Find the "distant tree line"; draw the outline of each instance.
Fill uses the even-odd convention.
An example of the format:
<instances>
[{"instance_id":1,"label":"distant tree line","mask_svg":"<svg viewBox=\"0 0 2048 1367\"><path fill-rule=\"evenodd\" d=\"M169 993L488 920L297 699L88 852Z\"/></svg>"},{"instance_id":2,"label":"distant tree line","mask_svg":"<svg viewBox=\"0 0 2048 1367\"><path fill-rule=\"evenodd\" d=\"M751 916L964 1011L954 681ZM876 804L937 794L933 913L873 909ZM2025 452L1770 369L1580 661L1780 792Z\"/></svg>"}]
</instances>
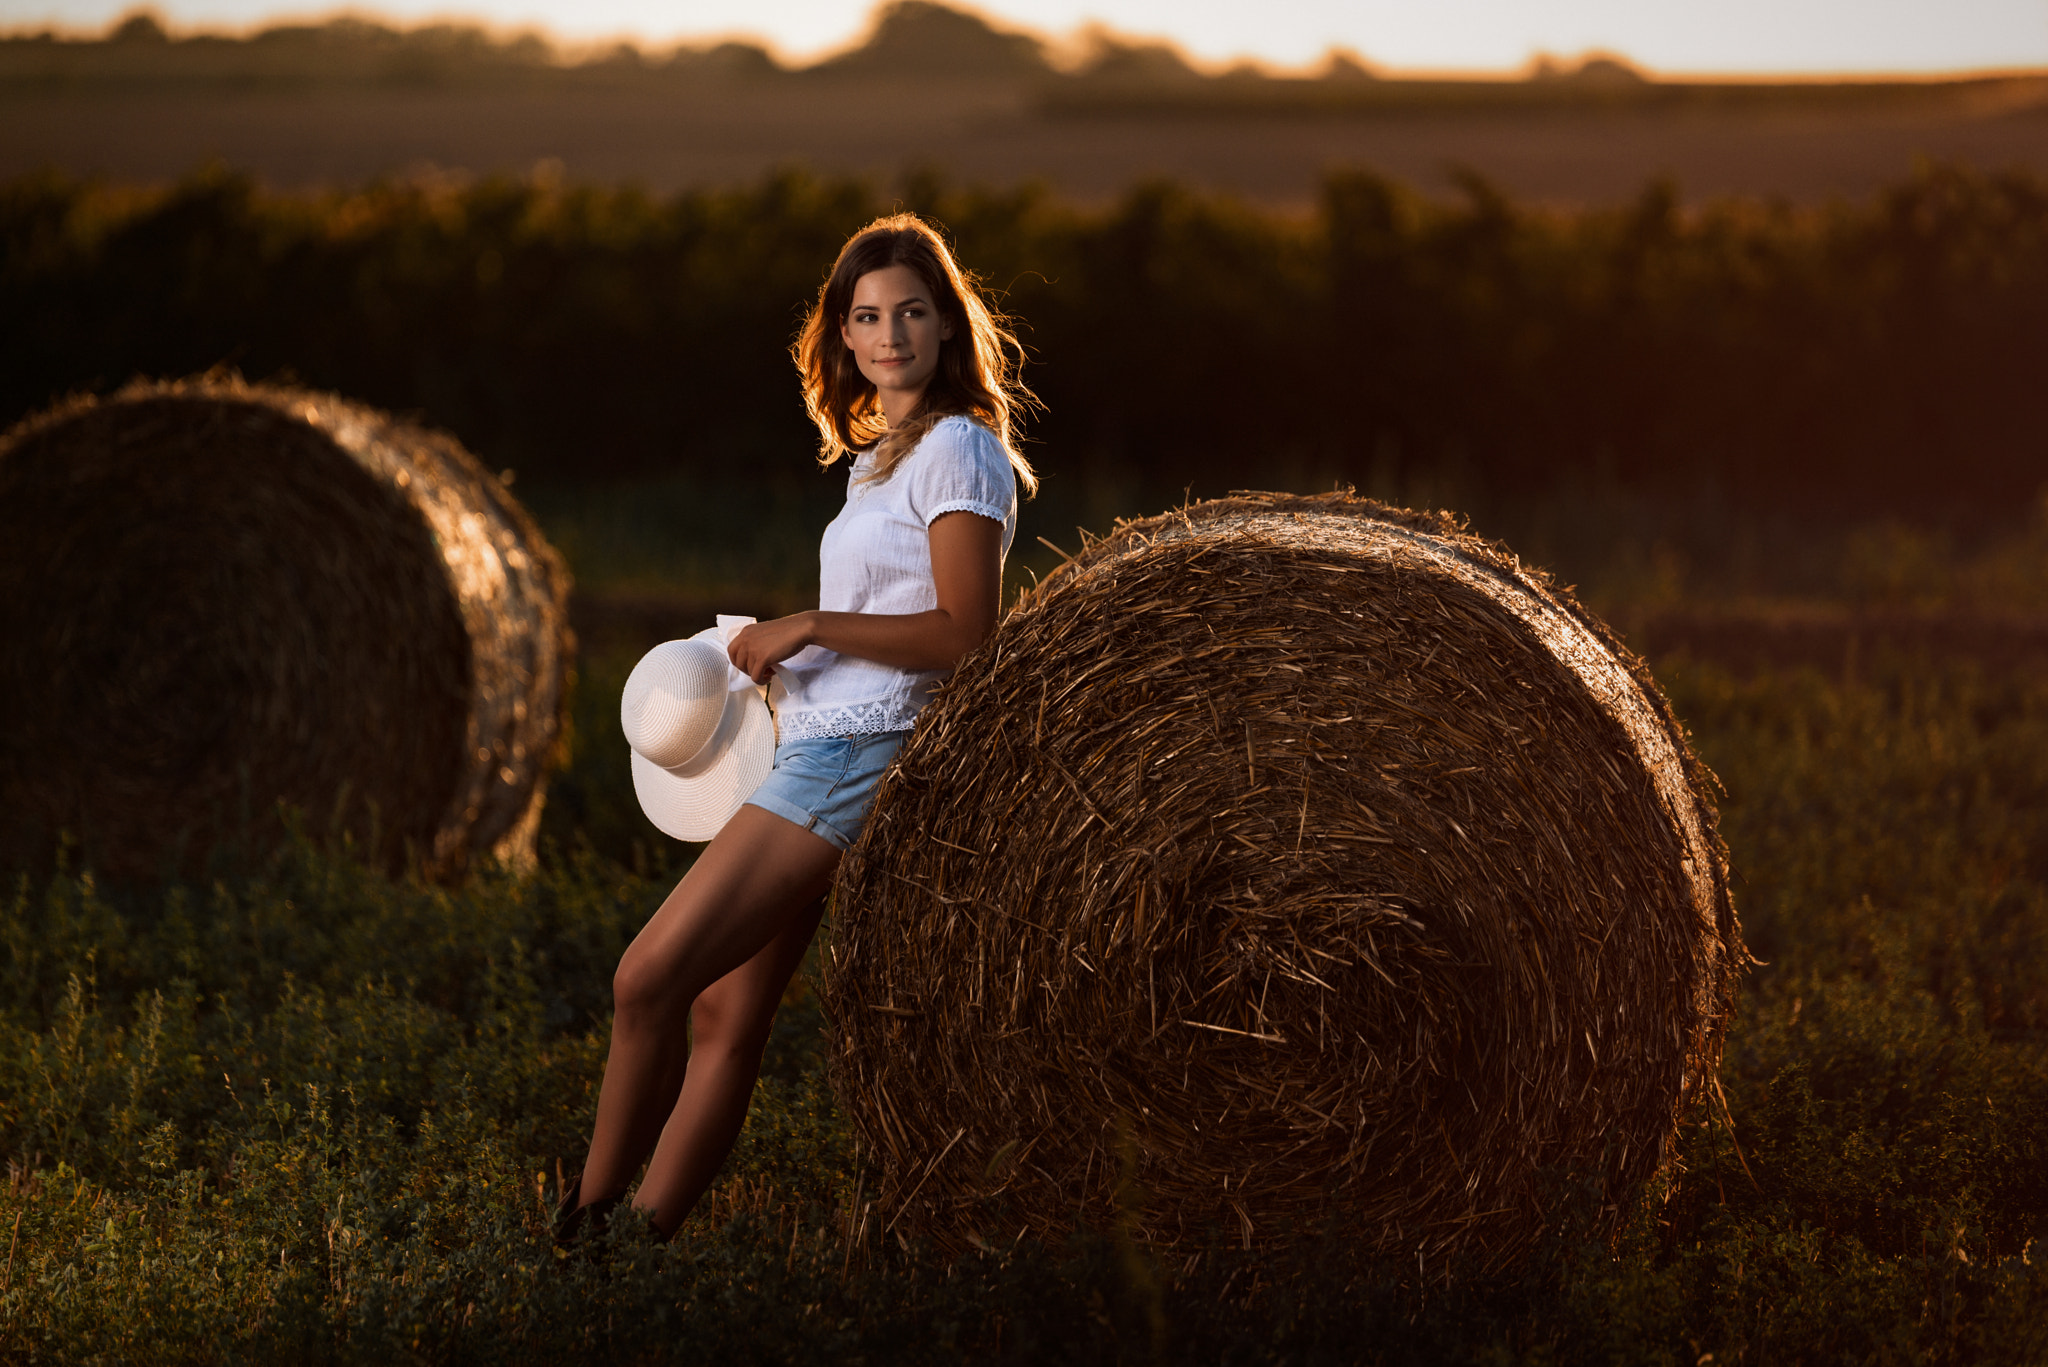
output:
<instances>
[{"instance_id":1,"label":"distant tree line","mask_svg":"<svg viewBox=\"0 0 2048 1367\"><path fill-rule=\"evenodd\" d=\"M915 179L897 192L788 172L749 187L656 199L636 191L496 179L455 187L396 182L323 197L282 197L218 171L151 193L45 176L0 184L0 415L10 421L66 392L229 364L254 377L286 375L446 425L491 463L550 480L607 480L682 473L713 480L801 462L811 443L785 352L826 265L850 229L900 204L936 217L1021 322L1044 412L1031 428L1033 458L1059 483L1106 478L1177 490L1362 481L1440 470L1503 498L1577 481L1758 509L1915 514L2000 510L2033 498L2048 477L2048 182L1932 167L1869 202L1810 211L1735 201L1686 210L1659 184L1624 208L1571 214L1520 207L1474 179L1458 203L1430 203L1370 174L1332 175L1312 215L1289 217L1163 183L1140 186L1109 207L1081 208L1032 189L992 192Z\"/></svg>"},{"instance_id":2,"label":"distant tree line","mask_svg":"<svg viewBox=\"0 0 2048 1367\"><path fill-rule=\"evenodd\" d=\"M997 27L980 14L928 0L883 0L861 42L808 65L786 65L759 44L731 41L648 50L627 42L567 52L534 31L496 33L472 24L434 23L403 30L349 13L322 21L275 23L243 36L213 32L171 33L150 9L133 10L98 37L61 36L53 31L0 33L0 93L17 90L90 92L165 85L211 90L350 86L445 91L723 88L737 82L800 85L873 78L997 81L1017 91L1029 107L1065 118L1167 113L1355 117L1418 109L1530 113L1561 108L1655 110L1942 108L1966 115L1986 108L2040 105L2040 78L2019 73L1938 80L1744 82L1654 79L1615 54L1589 53L1570 63L1542 56L1515 78L1387 75L1346 49L1331 49L1312 72L1276 72L1244 61L1222 71L1203 71L1170 42L1120 35L1096 24L1056 47L1035 34Z\"/></svg>"},{"instance_id":3,"label":"distant tree line","mask_svg":"<svg viewBox=\"0 0 2048 1367\"><path fill-rule=\"evenodd\" d=\"M955 77L1066 79L1113 86L1203 81L1181 53L1165 42L1121 39L1100 28L1090 30L1077 63L1056 68L1041 38L997 28L979 15L926 0L890 0L878 7L864 42L806 67L787 67L760 45L731 41L648 52L624 41L597 52L565 53L534 31L497 35L475 25L440 23L403 30L350 14L320 22L273 24L244 37L217 33L171 34L147 8L130 13L99 38L68 38L49 31L0 35L0 82L86 85L159 81L244 84L277 81L419 85L653 80L719 81L888 71ZM1321 79L1350 85L1370 75L1354 57L1333 52ZM1609 58L1591 68L1596 85L1624 68ZM1546 81L1573 80L1580 72L1544 69Z\"/></svg>"}]
</instances>

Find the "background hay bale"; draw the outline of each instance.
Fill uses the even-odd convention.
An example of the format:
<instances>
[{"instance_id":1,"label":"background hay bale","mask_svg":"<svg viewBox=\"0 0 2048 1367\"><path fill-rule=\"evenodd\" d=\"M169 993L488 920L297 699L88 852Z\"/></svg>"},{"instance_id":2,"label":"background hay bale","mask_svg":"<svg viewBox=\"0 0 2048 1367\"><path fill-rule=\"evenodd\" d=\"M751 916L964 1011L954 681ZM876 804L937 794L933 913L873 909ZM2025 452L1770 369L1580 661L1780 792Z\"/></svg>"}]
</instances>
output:
<instances>
[{"instance_id":1,"label":"background hay bale","mask_svg":"<svg viewBox=\"0 0 2048 1367\"><path fill-rule=\"evenodd\" d=\"M883 1218L952 1248L1117 1221L1149 1241L1259 1244L1334 1227L1359 1249L1436 1263L1452 1253L1497 1266L1527 1244L1546 1220L1546 1170L1592 1174L1608 1227L1670 1155L1677 1123L1716 1069L1742 949L1705 774L1643 666L1564 592L1448 522L1342 496L1243 495L1120 527L1029 593L923 717L841 874L827 990L841 1099L883 1170Z\"/></svg>"},{"instance_id":2,"label":"background hay bale","mask_svg":"<svg viewBox=\"0 0 2048 1367\"><path fill-rule=\"evenodd\" d=\"M18 866L45 860L59 831L75 834L93 868L124 877L192 870L222 842L257 851L282 836L279 800L305 812L315 832L347 830L372 861L395 867L412 852L432 874L451 875L484 851L516 861L529 858L559 727L568 657L565 570L526 512L455 440L325 394L212 377L175 383L135 383L108 400L76 399L24 422L0 441L0 706L1 857Z\"/></svg>"}]
</instances>

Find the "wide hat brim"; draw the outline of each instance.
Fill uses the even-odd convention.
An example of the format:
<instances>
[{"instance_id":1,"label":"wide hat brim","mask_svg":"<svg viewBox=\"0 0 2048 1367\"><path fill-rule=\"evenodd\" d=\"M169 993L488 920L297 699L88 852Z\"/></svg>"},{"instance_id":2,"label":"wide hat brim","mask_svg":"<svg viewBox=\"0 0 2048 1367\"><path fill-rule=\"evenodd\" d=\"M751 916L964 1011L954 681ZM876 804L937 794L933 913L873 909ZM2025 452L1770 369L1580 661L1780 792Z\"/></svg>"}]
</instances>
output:
<instances>
[{"instance_id":1,"label":"wide hat brim","mask_svg":"<svg viewBox=\"0 0 2048 1367\"><path fill-rule=\"evenodd\" d=\"M768 776L774 766L775 730L772 715L758 690L749 684L731 690L716 733L706 747L714 753L707 765L693 759L687 776L656 764L635 751L630 757L636 797L649 820L667 835L683 841L702 842L713 838ZM715 629L701 634L722 645Z\"/></svg>"}]
</instances>

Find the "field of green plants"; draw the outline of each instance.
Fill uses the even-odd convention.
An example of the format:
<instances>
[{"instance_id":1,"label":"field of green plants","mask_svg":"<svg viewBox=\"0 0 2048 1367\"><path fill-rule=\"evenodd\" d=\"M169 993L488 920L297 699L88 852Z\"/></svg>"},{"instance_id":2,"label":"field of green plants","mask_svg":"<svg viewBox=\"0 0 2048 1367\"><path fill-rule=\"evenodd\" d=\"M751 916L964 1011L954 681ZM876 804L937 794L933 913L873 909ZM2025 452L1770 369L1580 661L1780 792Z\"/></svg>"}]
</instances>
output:
<instances>
[{"instance_id":1,"label":"field of green plants","mask_svg":"<svg viewBox=\"0 0 2048 1367\"><path fill-rule=\"evenodd\" d=\"M1341 1219L1293 1255L1161 1263L1105 1228L1062 1248L1014 1246L949 1265L862 1222L864 1171L822 1071L824 1021L805 981L791 989L747 1132L712 1197L666 1249L623 1238L605 1259L558 1260L546 1227L563 1169L579 1162L604 1051L611 965L688 858L634 812L614 705L629 654L586 658L539 872L490 870L447 888L369 872L310 823L290 850L192 886L108 887L83 868L9 879L0 926L0 1146L9 1164L0 1210L0 1356L10 1361L783 1360L1206 1362L2029 1362L2048 1349L2048 1019L2048 683L2038 673L1874 652L1850 676L1812 667L1740 675L1682 651L1655 663L1725 789L1722 811L1756 968L1745 985L1722 1076L1727 1105L1693 1117L1678 1166L1612 1248L1578 1231L1569 1174L1560 1174L1556 1232L1516 1277L1417 1287L1409 1269L1347 1260ZM2048 594L2048 521L1985 557L2037 604Z\"/></svg>"},{"instance_id":2,"label":"field of green plants","mask_svg":"<svg viewBox=\"0 0 2048 1367\"><path fill-rule=\"evenodd\" d=\"M451 887L369 871L310 814L290 848L185 885L109 885L81 866L0 874L0 1361L1455 1362L1539 1363L2036 1362L2047 1359L2048 1075L2048 673L1994 650L1929 650L1880 635L1848 656L1744 666L1679 641L1650 659L1719 779L1738 904L1753 953L1713 1107L1690 1118L1677 1164L1614 1244L1588 1236L1570 1173L1557 1173L1554 1232L1513 1276L1416 1283L1412 1268L1353 1259L1341 1217L1288 1254L1160 1260L1107 1227L1055 1248L1016 1244L948 1263L865 1216L872 1185L823 1073L825 1021L807 978L791 988L744 1137L712 1195L666 1248L623 1235L598 1258L557 1258L547 1216L589 1133L617 955L690 858L638 817L617 726L617 692L639 644L590 634L536 872L486 869ZM2038 413L2016 388L2048 273L2048 190L2028 182L1932 171L1887 202L1804 219L1754 206L1565 219L1497 203L1427 207L1366 181L1333 183L1324 220L1296 224L1162 190L1101 215L935 189L988 270L1065 249L1044 290L1130 250L1150 264L1095 314L1012 283L1044 359L1046 497L1026 510L1017 575L1047 562L1031 544L1228 485L1305 487L1348 476L1376 494L1473 508L1478 529L1557 569L1624 630L1757 602L1865 621L2038 622L2048 607L2048 522ZM802 596L830 480L768 479L739 497L718 450L806 452L796 412L740 429L676 396L702 383L795 409L779 350L815 272L876 192L789 178L745 194L657 204L620 192L383 187L312 204L216 177L149 194L45 179L0 187L0 387L13 414L59 391L235 360L422 413L507 465L579 575L585 606L630 598L772 610ZM1324 308L1341 259L1418 351L1359 395L1330 383L1288 395L1302 413L1216 414L1186 396L1233 391L1199 367L1149 428L1055 347L1099 346L1113 308L1182 308L1161 329L1261 327L1262 346L1308 345L1247 281L1290 281L1289 306ZM1469 362L1489 403L1467 404L1420 370ZM1771 445L1716 466L1715 443L1777 416ZM648 338L660 367L607 368L625 337ZM1634 319L1636 331L1588 343L1570 319ZM1913 464L1908 437L1952 455L1980 435L1996 448ZM1870 477L1832 512L1825 494L1868 457ZM1961 339L1931 379L1911 367L1927 346ZM1942 376L1963 384L1974 411L1933 403ZM674 292L725 261L724 294ZM765 279L792 285L763 315L748 291ZM1796 354L1813 393L1765 373ZM1564 428L1569 402L1590 412L1583 447ZM1761 385L1747 410L1723 386Z\"/></svg>"}]
</instances>

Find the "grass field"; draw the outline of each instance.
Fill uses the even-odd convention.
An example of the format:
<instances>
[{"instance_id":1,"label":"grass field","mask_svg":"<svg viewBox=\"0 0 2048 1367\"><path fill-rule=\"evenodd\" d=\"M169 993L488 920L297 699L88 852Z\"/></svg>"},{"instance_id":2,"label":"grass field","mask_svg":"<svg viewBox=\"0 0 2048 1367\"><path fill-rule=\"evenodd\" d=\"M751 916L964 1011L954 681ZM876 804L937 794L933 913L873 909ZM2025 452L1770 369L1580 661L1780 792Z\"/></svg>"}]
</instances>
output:
<instances>
[{"instance_id":1,"label":"grass field","mask_svg":"<svg viewBox=\"0 0 2048 1367\"><path fill-rule=\"evenodd\" d=\"M2018 658L1878 633L1854 659L1714 655L1698 631L1672 634L1653 662L1721 781L1739 904L1755 954L1721 1074L1728 1107L1693 1117L1675 1170L1612 1248L1577 1234L1570 1174L1559 1174L1556 1233L1515 1277L1419 1288L1403 1268L1347 1259L1341 1221L1289 1256L1160 1262L1104 1229L1063 1248L1007 1247L950 1266L862 1221L867 1179L822 1072L824 1021L805 982L791 989L747 1131L713 1195L665 1250L623 1239L607 1260L557 1262L545 1228L561 1170L579 1161L605 1045L610 967L689 857L634 812L615 721L617 687L636 647L618 638L582 659L569 761L548 811L544 865L530 878L492 869L453 889L369 873L312 827L276 858L187 886L110 887L80 868L0 884L0 1142L9 1174L0 1202L0 1358L9 1361L467 1361L1684 1362L2031 1362L2048 1349L2048 1017L2048 679ZM1985 602L2040 607L2048 542L2039 532L1968 554L1938 547L1903 586L1857 568L1878 528L1828 543L1803 610L1844 620L1987 621ZM1551 553L1620 621L1763 621L1765 601L1676 539L1595 556L1562 538ZM642 559L619 507L538 501L595 594L695 603L730 589ZM757 542L772 559L809 538L793 511L765 509Z\"/></svg>"}]
</instances>

